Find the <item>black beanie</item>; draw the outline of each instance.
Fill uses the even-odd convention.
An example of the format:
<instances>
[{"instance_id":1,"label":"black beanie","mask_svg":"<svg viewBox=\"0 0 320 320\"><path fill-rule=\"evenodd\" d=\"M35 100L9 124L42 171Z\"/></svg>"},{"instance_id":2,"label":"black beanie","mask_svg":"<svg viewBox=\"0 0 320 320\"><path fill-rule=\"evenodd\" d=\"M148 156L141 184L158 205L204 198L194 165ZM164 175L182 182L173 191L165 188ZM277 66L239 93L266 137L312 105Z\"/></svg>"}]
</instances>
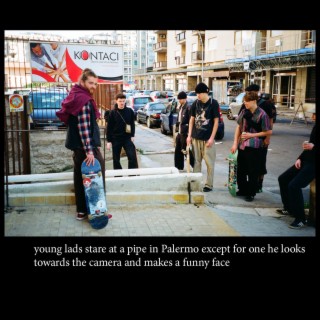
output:
<instances>
[{"instance_id":1,"label":"black beanie","mask_svg":"<svg viewBox=\"0 0 320 320\"><path fill-rule=\"evenodd\" d=\"M209 90L208 86L204 83L200 83L196 86L195 91L197 93L208 93L209 91Z\"/></svg>"},{"instance_id":2,"label":"black beanie","mask_svg":"<svg viewBox=\"0 0 320 320\"><path fill-rule=\"evenodd\" d=\"M180 99L186 99L187 98L187 94L183 91L179 93L177 98Z\"/></svg>"},{"instance_id":3,"label":"black beanie","mask_svg":"<svg viewBox=\"0 0 320 320\"><path fill-rule=\"evenodd\" d=\"M258 91L260 90L260 86L256 84L253 84L249 85L246 89L245 87L245 91L250 91L248 92L253 91Z\"/></svg>"}]
</instances>

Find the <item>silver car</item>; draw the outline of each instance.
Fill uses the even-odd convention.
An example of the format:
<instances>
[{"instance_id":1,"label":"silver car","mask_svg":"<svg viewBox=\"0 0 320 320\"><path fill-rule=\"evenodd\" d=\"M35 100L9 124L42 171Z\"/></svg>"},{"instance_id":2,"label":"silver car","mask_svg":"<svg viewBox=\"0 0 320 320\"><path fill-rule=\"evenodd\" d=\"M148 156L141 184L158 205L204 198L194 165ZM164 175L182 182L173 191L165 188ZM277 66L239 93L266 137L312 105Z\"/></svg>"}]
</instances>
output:
<instances>
[{"instance_id":1,"label":"silver car","mask_svg":"<svg viewBox=\"0 0 320 320\"><path fill-rule=\"evenodd\" d=\"M243 103L243 99L245 94L245 92L241 92L235 99L235 101L231 102L228 109L227 113L227 117L229 120L233 120L237 118L238 116L239 111Z\"/></svg>"},{"instance_id":2,"label":"silver car","mask_svg":"<svg viewBox=\"0 0 320 320\"><path fill-rule=\"evenodd\" d=\"M230 104L227 111L227 117L229 120L233 120L237 118L241 107L243 103L243 99L245 94L245 92L243 92L239 94L231 104L230 102ZM272 103L273 123L277 122L276 121L277 111L277 105L275 105L272 101L270 97L271 95L267 93L262 93L261 96L262 99L266 101L271 100Z\"/></svg>"}]
</instances>

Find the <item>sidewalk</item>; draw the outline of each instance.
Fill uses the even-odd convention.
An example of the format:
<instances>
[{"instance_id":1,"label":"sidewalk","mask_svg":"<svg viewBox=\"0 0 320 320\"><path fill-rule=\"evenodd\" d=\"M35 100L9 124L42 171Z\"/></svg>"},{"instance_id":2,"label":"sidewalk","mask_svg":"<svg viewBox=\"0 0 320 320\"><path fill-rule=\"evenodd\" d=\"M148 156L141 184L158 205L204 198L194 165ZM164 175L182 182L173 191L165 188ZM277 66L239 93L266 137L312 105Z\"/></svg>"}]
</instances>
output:
<instances>
[{"instance_id":1,"label":"sidewalk","mask_svg":"<svg viewBox=\"0 0 320 320\"><path fill-rule=\"evenodd\" d=\"M223 154L218 150L215 168L214 187L212 192L205 193L205 205L197 206L190 204L173 204L109 205L109 211L113 216L106 228L101 230L93 230L87 220L79 221L75 219L76 206L37 206L21 208L15 206L13 211L4 215L5 219L5 236L95 236L99 237L103 236L134 236L166 236L170 237L181 236L259 236L263 237L274 236L286 237L315 236L315 228L310 226L296 231L287 227L293 221L292 217L282 216L276 213L274 209L282 207L277 180L271 173L267 175L262 193L257 194L253 202L246 202L243 197L231 197L225 184L228 164ZM148 149L143 150L143 154L138 153L139 166L152 168L171 165L174 151L171 136L156 144L152 142L153 137L161 134L150 130L150 137L144 137L144 140L149 139ZM309 199L309 189L303 189L304 199ZM123 168L127 168L127 158L123 157L121 161ZM106 161L106 169L112 169L112 161ZM203 181L205 181L206 173L206 166L203 166ZM138 127L137 130L148 130L143 127ZM139 148L139 140L135 145Z\"/></svg>"},{"instance_id":2,"label":"sidewalk","mask_svg":"<svg viewBox=\"0 0 320 320\"><path fill-rule=\"evenodd\" d=\"M308 226L299 230L288 229L288 223L294 219L274 213L274 209L260 208L235 207L219 205L213 208L206 205L196 206L191 204L183 205L156 205L110 206L109 211L113 216L106 228L99 230L92 229L87 220L79 221L75 219L75 206L59 206L41 207L37 206L23 208L15 207L13 211L4 215L5 225L5 236L77 236L114 236L119 237L124 236L128 237L141 236L167 236L171 237L182 236L192 237L197 236L280 236L292 236L296 237L305 236L315 236L315 228Z\"/></svg>"}]
</instances>

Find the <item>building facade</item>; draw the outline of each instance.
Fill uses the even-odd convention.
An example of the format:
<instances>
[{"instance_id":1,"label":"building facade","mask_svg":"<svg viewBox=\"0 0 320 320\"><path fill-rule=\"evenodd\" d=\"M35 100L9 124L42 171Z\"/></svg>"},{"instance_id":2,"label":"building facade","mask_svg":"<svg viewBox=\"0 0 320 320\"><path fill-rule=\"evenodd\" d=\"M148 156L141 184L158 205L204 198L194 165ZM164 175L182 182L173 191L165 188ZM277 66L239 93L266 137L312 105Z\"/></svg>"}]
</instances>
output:
<instances>
[{"instance_id":1,"label":"building facade","mask_svg":"<svg viewBox=\"0 0 320 320\"><path fill-rule=\"evenodd\" d=\"M201 81L205 82L213 92L215 98L221 103L228 103L239 90L231 90L235 88L243 88L252 83L259 84L262 92L271 93L278 106L294 109L302 102L307 107L313 108L315 104L315 67L316 63L315 46L315 30L218 30L155 30L156 42L153 46L155 54L155 60L152 70L142 71L134 76L137 83L144 81L147 85L146 89L157 90L189 91L194 89L197 83Z\"/></svg>"}]
</instances>

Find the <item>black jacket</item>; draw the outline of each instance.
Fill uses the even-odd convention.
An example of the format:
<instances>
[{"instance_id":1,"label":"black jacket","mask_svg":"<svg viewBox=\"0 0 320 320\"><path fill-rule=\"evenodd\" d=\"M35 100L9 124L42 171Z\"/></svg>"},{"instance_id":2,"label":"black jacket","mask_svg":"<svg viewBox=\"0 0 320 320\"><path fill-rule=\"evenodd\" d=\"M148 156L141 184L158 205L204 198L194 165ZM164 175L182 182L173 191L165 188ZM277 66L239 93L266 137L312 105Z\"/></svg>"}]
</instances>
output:
<instances>
[{"instance_id":1,"label":"black jacket","mask_svg":"<svg viewBox=\"0 0 320 320\"><path fill-rule=\"evenodd\" d=\"M135 120L134 113L132 109L125 106L124 109L118 109L116 104L114 109L110 111L107 127L107 142L111 142L115 139L124 139L134 137L135 133ZM131 133L126 133L126 124L131 125Z\"/></svg>"},{"instance_id":2,"label":"black jacket","mask_svg":"<svg viewBox=\"0 0 320 320\"><path fill-rule=\"evenodd\" d=\"M303 162L305 161L310 162L315 162L316 154L316 126L315 124L310 135L310 137L309 142L314 144L314 146L312 150L304 150L300 155L298 158L299 159Z\"/></svg>"},{"instance_id":3,"label":"black jacket","mask_svg":"<svg viewBox=\"0 0 320 320\"><path fill-rule=\"evenodd\" d=\"M180 123L181 125L180 133L184 135L188 135L188 129L190 117L190 105L186 102L182 108L181 121ZM178 116L179 118L180 109L178 111Z\"/></svg>"},{"instance_id":4,"label":"black jacket","mask_svg":"<svg viewBox=\"0 0 320 320\"><path fill-rule=\"evenodd\" d=\"M67 135L65 145L65 147L71 150L79 149L83 149L83 146L82 141L80 137L78 126L78 117L71 115L70 114L68 125ZM96 116L94 110L94 108L90 102L89 101L90 107L90 136L92 140L92 148L101 147L100 132L99 127L96 120Z\"/></svg>"}]
</instances>

